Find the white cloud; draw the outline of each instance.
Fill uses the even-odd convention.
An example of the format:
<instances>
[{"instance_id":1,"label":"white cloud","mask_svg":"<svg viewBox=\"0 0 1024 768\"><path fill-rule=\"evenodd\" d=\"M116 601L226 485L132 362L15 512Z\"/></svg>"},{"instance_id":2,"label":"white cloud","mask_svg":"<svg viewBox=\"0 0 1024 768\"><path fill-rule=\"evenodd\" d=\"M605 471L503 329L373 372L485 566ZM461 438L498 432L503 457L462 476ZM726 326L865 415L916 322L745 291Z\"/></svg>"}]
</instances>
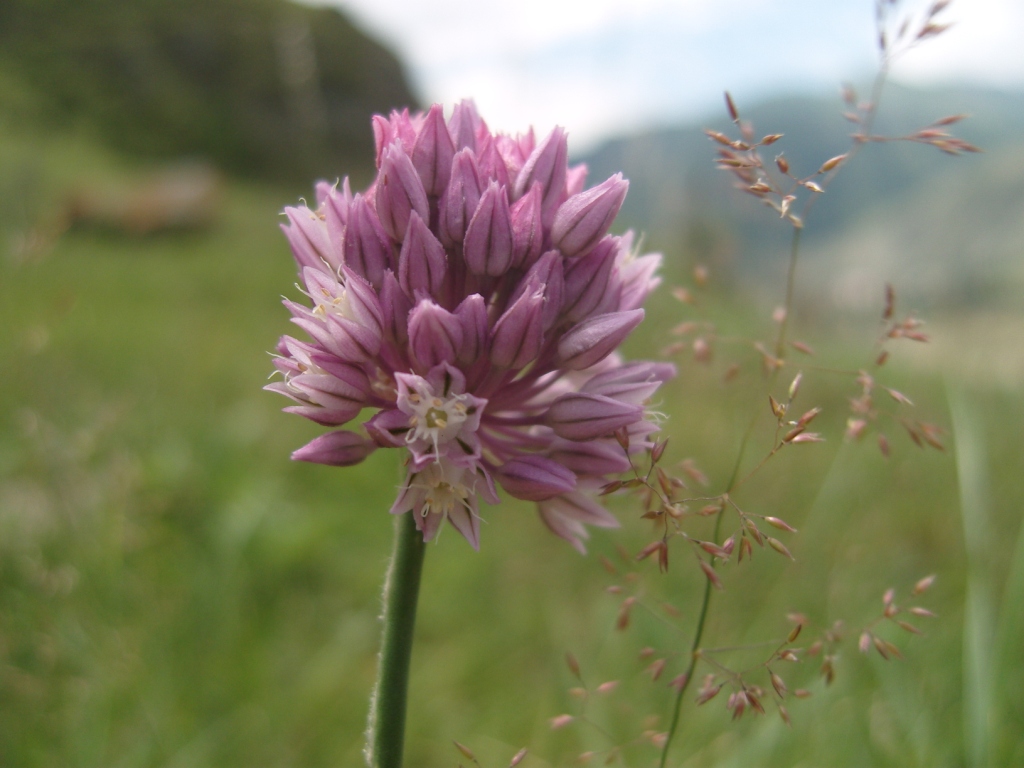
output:
<instances>
[{"instance_id":1,"label":"white cloud","mask_svg":"<svg viewBox=\"0 0 1024 768\"><path fill-rule=\"evenodd\" d=\"M472 95L491 126L513 132L531 124L544 131L557 123L569 128L576 149L608 135L686 117L718 107L721 91L728 88L748 102L782 90L828 87L841 80L870 73L874 60L871 0L518 0L513 3L463 0L311 0L344 8L363 26L389 44L403 58L424 101L452 102ZM919 82L958 79L1013 86L1024 85L1024 54L1019 39L1024 30L1024 0L955 0L947 14L959 23L945 35L910 53L895 70L899 79Z\"/></svg>"}]
</instances>

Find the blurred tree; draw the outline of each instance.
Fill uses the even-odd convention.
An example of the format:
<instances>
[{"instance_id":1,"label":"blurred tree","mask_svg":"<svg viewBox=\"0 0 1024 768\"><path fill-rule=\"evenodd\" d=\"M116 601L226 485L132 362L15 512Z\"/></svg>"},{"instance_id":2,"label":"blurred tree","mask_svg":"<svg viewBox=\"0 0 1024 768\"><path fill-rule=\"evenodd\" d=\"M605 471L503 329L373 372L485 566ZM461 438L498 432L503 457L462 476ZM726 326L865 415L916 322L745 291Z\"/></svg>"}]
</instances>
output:
<instances>
[{"instance_id":1,"label":"blurred tree","mask_svg":"<svg viewBox=\"0 0 1024 768\"><path fill-rule=\"evenodd\" d=\"M0 5L0 69L42 93L42 112L52 123L84 122L98 130L104 139L116 147L152 156L202 155L231 172L294 179L333 175L354 164L364 165L370 154L369 114L417 104L396 57L357 30L337 10L308 8L280 0L7 0Z\"/></svg>"}]
</instances>

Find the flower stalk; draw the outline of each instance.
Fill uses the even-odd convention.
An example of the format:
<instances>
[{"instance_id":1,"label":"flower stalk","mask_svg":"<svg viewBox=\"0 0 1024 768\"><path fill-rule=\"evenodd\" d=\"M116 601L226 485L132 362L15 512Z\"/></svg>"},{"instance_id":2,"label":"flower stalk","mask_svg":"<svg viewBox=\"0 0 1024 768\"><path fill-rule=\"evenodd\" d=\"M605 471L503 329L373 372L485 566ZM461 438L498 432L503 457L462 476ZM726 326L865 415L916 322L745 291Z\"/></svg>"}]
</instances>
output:
<instances>
[{"instance_id":1,"label":"flower stalk","mask_svg":"<svg viewBox=\"0 0 1024 768\"><path fill-rule=\"evenodd\" d=\"M394 550L388 568L383 591L383 628L377 680L371 702L365 752L367 764L371 768L400 768L402 764L409 673L419 588L425 551L425 543L417 528L414 516L410 514L396 518Z\"/></svg>"}]
</instances>

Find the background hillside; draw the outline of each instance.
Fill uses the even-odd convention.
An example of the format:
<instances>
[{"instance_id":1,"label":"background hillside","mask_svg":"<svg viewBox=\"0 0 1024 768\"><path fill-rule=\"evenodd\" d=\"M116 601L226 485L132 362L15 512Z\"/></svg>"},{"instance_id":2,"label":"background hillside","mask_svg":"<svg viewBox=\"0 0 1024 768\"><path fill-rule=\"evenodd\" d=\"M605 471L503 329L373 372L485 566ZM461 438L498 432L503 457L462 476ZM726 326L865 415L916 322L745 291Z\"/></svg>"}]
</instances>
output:
<instances>
[{"instance_id":1,"label":"background hillside","mask_svg":"<svg viewBox=\"0 0 1024 768\"><path fill-rule=\"evenodd\" d=\"M0 5L0 99L2 119L28 125L88 128L111 147L151 157L197 156L240 175L306 180L312 175L331 176L353 166L364 168L372 142L367 120L373 113L416 104L396 57L353 27L339 12L274 0L7 0Z\"/></svg>"},{"instance_id":2,"label":"background hillside","mask_svg":"<svg viewBox=\"0 0 1024 768\"><path fill-rule=\"evenodd\" d=\"M971 118L954 126L957 135L985 149L983 155L946 157L931 148L905 143L870 145L842 174L815 206L803 236L810 279L827 293L826 299L854 306L864 305L864 274L895 282L920 304L978 303L1006 293L1009 285L1020 286L1024 238L1020 223L1024 218L1024 94L965 88L920 91L889 84L884 93L875 132L892 136L905 135L949 114L967 113ZM680 249L737 277L756 281L777 270L788 254L789 232L771 210L732 188L732 177L714 168L715 146L703 133L705 127L728 132L730 124L723 114L691 125L661 129L613 141L583 158L597 179L621 169L632 184L621 218L649 236L652 245L672 252ZM796 174L810 175L824 160L848 149L851 126L841 115L843 105L837 96L780 98L739 108L758 134L785 133L784 138L765 152L769 158L783 151Z\"/></svg>"}]
</instances>

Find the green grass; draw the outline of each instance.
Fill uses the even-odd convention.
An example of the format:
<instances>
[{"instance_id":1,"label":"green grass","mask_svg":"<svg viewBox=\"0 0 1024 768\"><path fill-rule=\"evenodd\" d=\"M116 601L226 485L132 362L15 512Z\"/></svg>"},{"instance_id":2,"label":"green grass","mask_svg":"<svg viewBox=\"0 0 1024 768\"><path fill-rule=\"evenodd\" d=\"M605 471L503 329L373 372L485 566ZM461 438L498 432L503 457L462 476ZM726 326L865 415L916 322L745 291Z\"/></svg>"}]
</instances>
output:
<instances>
[{"instance_id":1,"label":"green grass","mask_svg":"<svg viewBox=\"0 0 1024 768\"><path fill-rule=\"evenodd\" d=\"M277 297L293 291L294 271L276 214L294 192L230 182L222 219L210 232L137 238L73 230L32 258L6 257L0 265L0 720L0 764L15 766L357 766L378 640L379 588L391 539L390 503L399 477L397 457L381 451L360 467L343 470L291 463L287 454L320 430L280 411L281 399L259 390L271 368L266 352L290 325ZM992 388L980 377L956 383L971 412L949 419L942 375L906 365L890 371L892 385L913 395L921 411L954 428L948 453L921 452L893 429L894 456L884 461L870 443L849 446L840 440L851 386L843 377L809 374L798 402L827 408L819 420L828 443L788 449L734 495L748 511L784 517L801 531L785 538L798 562L760 550L751 565L723 568L726 591L715 595L706 641L709 646L754 643L786 635L786 611L804 611L818 630L843 617L850 629L833 686L822 686L813 660L793 667L789 685L811 687L815 697L791 704L792 730L773 715L730 723L721 697L698 709L689 697L672 766L945 766L1020 763L1024 711L1020 704L1024 532L1020 532L1020 390ZM523 766L564 765L581 751L611 746L597 730L581 724L551 733L547 718L579 709L563 653L578 656L588 685L621 679L615 694L592 701L592 718L620 742L665 726L671 695L666 683L683 664L673 656L663 679L652 685L636 655L647 645L679 653L689 642L703 580L680 546L665 577L651 564L632 565L650 601L671 600L681 612L675 630L639 610L626 633L613 630L619 601L604 590L617 581L597 560L641 548L652 536L627 499L614 499L624 529L596 535L585 559L544 531L530 505L511 501L485 511L482 552L475 553L449 529L428 549L412 678L408 765L420 768L458 764L453 738L473 748L484 766L503 766L521 745L532 749ZM755 358L723 346L710 370L687 362L663 394L671 441L666 463L696 456L718 489L726 481L745 423L764 400ZM138 169L79 138L6 134L0 142L0 228L7 239L42 219L72 180L129 178ZM856 653L856 628L878 615L885 588L907 589L930 571L940 579L923 601L940 614L922 638L890 634L907 659L889 662ZM853 339L798 320L797 329L836 366L857 368L869 353L872 327ZM670 340L667 329L688 312L662 291L631 354L651 354ZM760 315L735 297L716 297L709 307L729 333L748 334ZM729 388L719 383L728 358L743 355L745 371ZM627 765L651 765L656 751L640 743L626 749ZM772 437L765 418L748 457L751 467ZM991 534L976 546L980 523L970 504L982 505ZM979 593L990 605L988 624L977 618Z\"/></svg>"}]
</instances>

